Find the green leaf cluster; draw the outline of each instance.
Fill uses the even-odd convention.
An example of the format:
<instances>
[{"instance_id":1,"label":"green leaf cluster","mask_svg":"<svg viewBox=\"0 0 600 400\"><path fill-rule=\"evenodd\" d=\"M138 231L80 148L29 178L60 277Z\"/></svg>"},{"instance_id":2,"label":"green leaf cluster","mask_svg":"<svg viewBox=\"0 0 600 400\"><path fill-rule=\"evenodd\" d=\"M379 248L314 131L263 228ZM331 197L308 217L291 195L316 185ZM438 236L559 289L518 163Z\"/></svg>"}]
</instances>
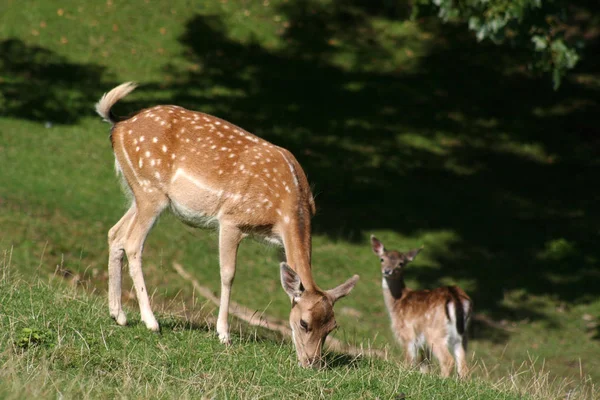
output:
<instances>
[{"instance_id":1,"label":"green leaf cluster","mask_svg":"<svg viewBox=\"0 0 600 400\"><path fill-rule=\"evenodd\" d=\"M550 74L555 90L559 87L562 79L568 70L574 68L580 58L578 49L582 42L568 41L565 34L568 27L569 12L567 4L557 0L544 1L540 0L468 0L464 1L448 0L415 0L412 17L434 11L444 22L457 21L466 22L479 41L488 39L497 44L507 43L530 50L532 55L530 65L532 70Z\"/></svg>"},{"instance_id":2,"label":"green leaf cluster","mask_svg":"<svg viewBox=\"0 0 600 400\"><path fill-rule=\"evenodd\" d=\"M47 329L42 329L26 327L21 330L18 336L15 341L15 346L22 349L27 349L34 346L45 345L48 347L53 347L53 335L51 331Z\"/></svg>"}]
</instances>

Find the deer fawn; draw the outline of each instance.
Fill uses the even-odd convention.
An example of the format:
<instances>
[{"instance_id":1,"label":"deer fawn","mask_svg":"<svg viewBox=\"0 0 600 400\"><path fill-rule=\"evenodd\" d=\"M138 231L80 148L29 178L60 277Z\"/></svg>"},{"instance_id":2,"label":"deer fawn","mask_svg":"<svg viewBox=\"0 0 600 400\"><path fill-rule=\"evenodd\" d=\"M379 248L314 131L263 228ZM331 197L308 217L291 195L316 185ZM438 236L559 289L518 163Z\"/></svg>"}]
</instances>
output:
<instances>
[{"instance_id":1,"label":"deer fawn","mask_svg":"<svg viewBox=\"0 0 600 400\"><path fill-rule=\"evenodd\" d=\"M414 366L423 351L431 351L439 361L442 375L446 377L450 375L454 363L453 356L456 360L457 372L460 377L466 376L468 372L465 356L467 341L467 329L472 310L472 301L463 290L456 286L417 291L406 288L403 275L405 266L414 259L421 249L414 249L404 253L396 251L386 251L382 243L372 235L371 242L373 252L380 258L383 276L382 283L385 303L391 319L392 329L398 340L404 347L406 361ZM426 366L421 364L422 370L426 370Z\"/></svg>"},{"instance_id":2,"label":"deer fawn","mask_svg":"<svg viewBox=\"0 0 600 400\"><path fill-rule=\"evenodd\" d=\"M299 362L302 366L314 366L321 361L321 349L326 337L336 327L333 304L352 290L358 279L357 274L334 289L323 291L314 282L311 270L311 218L315 212L315 204L304 172L292 154L222 119L176 106L160 105L140 111L126 118L118 118L110 111L114 104L135 89L136 85L130 82L116 87L104 95L96 105L96 112L112 125L111 136L117 174L122 176L123 186L132 199L130 208L108 233L109 253L109 312L119 325L126 325L126 319L121 303L121 277L123 257L127 256L143 323L151 330L159 331L159 325L152 311L142 271L142 253L145 240L158 216L168 207L182 221L193 226L202 227L213 223L218 225L221 286L220 304L216 329L222 343L229 343L228 311L231 288L235 273L237 252L240 241L250 234L284 246L287 262L280 265L280 281L292 304L289 321Z\"/></svg>"}]
</instances>

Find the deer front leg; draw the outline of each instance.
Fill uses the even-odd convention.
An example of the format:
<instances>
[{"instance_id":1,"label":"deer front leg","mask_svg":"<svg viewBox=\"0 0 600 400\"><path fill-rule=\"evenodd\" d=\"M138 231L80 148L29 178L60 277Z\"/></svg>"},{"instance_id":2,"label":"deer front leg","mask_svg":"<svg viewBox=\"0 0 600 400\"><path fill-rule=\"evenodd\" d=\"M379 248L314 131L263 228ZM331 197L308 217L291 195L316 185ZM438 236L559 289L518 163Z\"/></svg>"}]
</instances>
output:
<instances>
[{"instance_id":1,"label":"deer front leg","mask_svg":"<svg viewBox=\"0 0 600 400\"><path fill-rule=\"evenodd\" d=\"M232 284L235 276L237 252L242 237L242 233L236 225L223 223L220 225L219 238L219 247L221 287L220 303L217 324L217 331L220 341L224 344L229 344L230 342L228 319L229 306Z\"/></svg>"},{"instance_id":2,"label":"deer front leg","mask_svg":"<svg viewBox=\"0 0 600 400\"><path fill-rule=\"evenodd\" d=\"M124 233L128 231L128 226L131 222L135 214L135 204L123 216L110 230L108 236L109 251L108 270L108 286L109 308L110 316L120 325L125 326L127 321L126 316L122 309L121 298L122 270L124 251Z\"/></svg>"}]
</instances>

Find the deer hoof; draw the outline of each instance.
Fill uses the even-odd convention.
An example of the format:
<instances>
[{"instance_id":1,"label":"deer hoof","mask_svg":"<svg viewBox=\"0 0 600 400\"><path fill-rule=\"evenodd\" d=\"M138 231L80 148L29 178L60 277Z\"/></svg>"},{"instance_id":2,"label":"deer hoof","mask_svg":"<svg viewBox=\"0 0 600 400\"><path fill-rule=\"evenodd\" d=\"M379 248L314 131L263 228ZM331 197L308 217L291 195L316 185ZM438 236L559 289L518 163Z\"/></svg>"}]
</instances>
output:
<instances>
[{"instance_id":1,"label":"deer hoof","mask_svg":"<svg viewBox=\"0 0 600 400\"><path fill-rule=\"evenodd\" d=\"M231 343L231 341L228 333L219 333L219 335L218 336L221 343L226 345L230 345Z\"/></svg>"},{"instance_id":2,"label":"deer hoof","mask_svg":"<svg viewBox=\"0 0 600 400\"><path fill-rule=\"evenodd\" d=\"M148 321L144 321L147 328L152 331L154 332L158 332L160 331L160 327L158 323L155 319Z\"/></svg>"},{"instance_id":3,"label":"deer hoof","mask_svg":"<svg viewBox=\"0 0 600 400\"><path fill-rule=\"evenodd\" d=\"M121 310L115 315L111 315L111 317L115 320L117 324L121 326L125 326L127 323L127 319L125 313Z\"/></svg>"}]
</instances>

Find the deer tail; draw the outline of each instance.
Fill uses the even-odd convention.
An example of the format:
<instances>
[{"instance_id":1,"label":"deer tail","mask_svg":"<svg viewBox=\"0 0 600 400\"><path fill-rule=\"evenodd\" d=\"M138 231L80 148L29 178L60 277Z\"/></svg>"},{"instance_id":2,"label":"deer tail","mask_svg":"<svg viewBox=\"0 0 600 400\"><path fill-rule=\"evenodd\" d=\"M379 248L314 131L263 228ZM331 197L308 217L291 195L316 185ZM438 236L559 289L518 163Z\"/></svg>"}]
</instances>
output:
<instances>
[{"instance_id":1,"label":"deer tail","mask_svg":"<svg viewBox=\"0 0 600 400\"><path fill-rule=\"evenodd\" d=\"M126 96L138 86L132 82L126 82L114 88L110 91L104 94L100 100L96 103L95 108L96 112L103 118L103 120L114 125L117 121L117 117L112 113L111 108L121 99Z\"/></svg>"}]
</instances>

